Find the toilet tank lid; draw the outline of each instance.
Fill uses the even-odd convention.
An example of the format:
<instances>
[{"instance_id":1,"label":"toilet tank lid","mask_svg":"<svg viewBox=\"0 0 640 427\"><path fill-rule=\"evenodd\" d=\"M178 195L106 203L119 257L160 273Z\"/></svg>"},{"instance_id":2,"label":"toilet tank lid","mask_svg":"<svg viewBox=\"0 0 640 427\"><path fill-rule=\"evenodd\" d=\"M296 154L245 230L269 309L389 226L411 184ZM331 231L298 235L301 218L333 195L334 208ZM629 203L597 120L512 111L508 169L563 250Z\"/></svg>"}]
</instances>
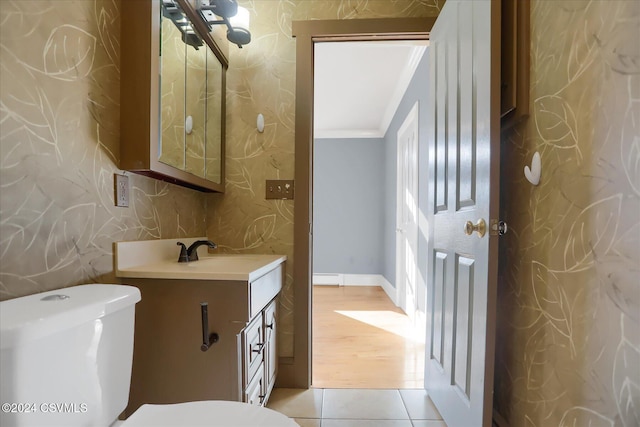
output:
<instances>
[{"instance_id":1,"label":"toilet tank lid","mask_svg":"<svg viewBox=\"0 0 640 427\"><path fill-rule=\"evenodd\" d=\"M94 320L136 304L141 298L139 289L132 286L108 284L91 284L69 287L31 295L0 302L0 348L4 349L19 345L24 342L41 338Z\"/></svg>"}]
</instances>

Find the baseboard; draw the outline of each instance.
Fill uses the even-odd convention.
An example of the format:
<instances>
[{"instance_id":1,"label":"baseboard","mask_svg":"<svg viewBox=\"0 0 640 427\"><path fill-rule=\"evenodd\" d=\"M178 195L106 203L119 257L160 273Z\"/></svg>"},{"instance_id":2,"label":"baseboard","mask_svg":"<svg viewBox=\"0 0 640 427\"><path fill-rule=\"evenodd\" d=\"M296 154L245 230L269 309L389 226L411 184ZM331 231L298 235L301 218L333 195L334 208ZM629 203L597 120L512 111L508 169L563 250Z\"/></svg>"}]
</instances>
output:
<instances>
[{"instance_id":1,"label":"baseboard","mask_svg":"<svg viewBox=\"0 0 640 427\"><path fill-rule=\"evenodd\" d=\"M314 273L312 278L312 282L314 286L319 285L340 286L344 286L344 275L336 273Z\"/></svg>"},{"instance_id":2,"label":"baseboard","mask_svg":"<svg viewBox=\"0 0 640 427\"><path fill-rule=\"evenodd\" d=\"M329 273L313 273L313 285L354 286L380 286L390 298L394 305L398 306L398 301L396 289L383 275L377 274L351 274Z\"/></svg>"},{"instance_id":3,"label":"baseboard","mask_svg":"<svg viewBox=\"0 0 640 427\"><path fill-rule=\"evenodd\" d=\"M380 285L387 294L391 301L398 307L399 307L399 303L396 289L384 276L380 275Z\"/></svg>"}]
</instances>

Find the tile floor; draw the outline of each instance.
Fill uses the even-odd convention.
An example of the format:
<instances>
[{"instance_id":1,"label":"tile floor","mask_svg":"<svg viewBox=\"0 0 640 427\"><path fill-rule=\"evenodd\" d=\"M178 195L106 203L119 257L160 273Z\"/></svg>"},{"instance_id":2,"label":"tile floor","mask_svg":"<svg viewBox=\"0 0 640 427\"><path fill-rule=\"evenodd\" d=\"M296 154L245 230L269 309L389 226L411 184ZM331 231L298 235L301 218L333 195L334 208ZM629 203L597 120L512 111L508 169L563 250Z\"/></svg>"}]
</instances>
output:
<instances>
[{"instance_id":1,"label":"tile floor","mask_svg":"<svg viewBox=\"0 0 640 427\"><path fill-rule=\"evenodd\" d=\"M440 415L425 391L420 389L313 389L308 390L276 388L272 393L267 406L292 418L302 427L447 427Z\"/></svg>"}]
</instances>

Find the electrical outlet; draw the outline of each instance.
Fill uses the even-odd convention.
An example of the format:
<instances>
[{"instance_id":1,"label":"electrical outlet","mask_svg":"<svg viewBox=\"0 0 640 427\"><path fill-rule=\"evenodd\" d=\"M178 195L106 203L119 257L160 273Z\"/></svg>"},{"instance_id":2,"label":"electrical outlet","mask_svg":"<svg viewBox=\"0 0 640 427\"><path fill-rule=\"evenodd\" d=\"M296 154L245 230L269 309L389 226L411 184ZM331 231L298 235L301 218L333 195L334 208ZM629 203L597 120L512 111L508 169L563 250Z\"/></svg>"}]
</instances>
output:
<instances>
[{"instance_id":1,"label":"electrical outlet","mask_svg":"<svg viewBox=\"0 0 640 427\"><path fill-rule=\"evenodd\" d=\"M294 199L294 180L266 180L266 199Z\"/></svg>"},{"instance_id":2,"label":"electrical outlet","mask_svg":"<svg viewBox=\"0 0 640 427\"><path fill-rule=\"evenodd\" d=\"M122 207L129 207L129 189L128 176L124 175L114 174L115 192L115 206Z\"/></svg>"}]
</instances>

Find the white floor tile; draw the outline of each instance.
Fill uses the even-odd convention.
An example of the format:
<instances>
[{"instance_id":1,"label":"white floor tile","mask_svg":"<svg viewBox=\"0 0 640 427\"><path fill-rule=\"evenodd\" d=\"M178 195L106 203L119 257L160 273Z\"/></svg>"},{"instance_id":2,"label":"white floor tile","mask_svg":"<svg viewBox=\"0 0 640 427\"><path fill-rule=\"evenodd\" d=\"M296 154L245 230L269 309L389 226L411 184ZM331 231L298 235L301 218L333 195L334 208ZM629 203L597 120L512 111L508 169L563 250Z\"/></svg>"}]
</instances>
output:
<instances>
[{"instance_id":1,"label":"white floor tile","mask_svg":"<svg viewBox=\"0 0 640 427\"><path fill-rule=\"evenodd\" d=\"M311 419L299 418L295 418L294 421L299 424L300 427L321 427L321 419Z\"/></svg>"},{"instance_id":2,"label":"white floor tile","mask_svg":"<svg viewBox=\"0 0 640 427\"><path fill-rule=\"evenodd\" d=\"M442 418L425 390L421 389L416 389L414 390L408 389L399 390L400 394L409 414L409 417L413 420L441 420Z\"/></svg>"},{"instance_id":3,"label":"white floor tile","mask_svg":"<svg viewBox=\"0 0 640 427\"><path fill-rule=\"evenodd\" d=\"M322 419L322 427L412 427L411 421L407 420L346 420L326 419Z\"/></svg>"},{"instance_id":4,"label":"white floor tile","mask_svg":"<svg viewBox=\"0 0 640 427\"><path fill-rule=\"evenodd\" d=\"M408 420L409 416L401 398L398 390L345 389L325 389L322 413L323 420L328 419L385 420Z\"/></svg>"},{"instance_id":5,"label":"white floor tile","mask_svg":"<svg viewBox=\"0 0 640 427\"><path fill-rule=\"evenodd\" d=\"M282 413L289 417L294 418L320 419L322 416L323 389L297 389L275 388L270 396L267 407Z\"/></svg>"},{"instance_id":6,"label":"white floor tile","mask_svg":"<svg viewBox=\"0 0 640 427\"><path fill-rule=\"evenodd\" d=\"M412 420L413 426L414 427L447 427L446 423L444 421L438 420Z\"/></svg>"}]
</instances>

